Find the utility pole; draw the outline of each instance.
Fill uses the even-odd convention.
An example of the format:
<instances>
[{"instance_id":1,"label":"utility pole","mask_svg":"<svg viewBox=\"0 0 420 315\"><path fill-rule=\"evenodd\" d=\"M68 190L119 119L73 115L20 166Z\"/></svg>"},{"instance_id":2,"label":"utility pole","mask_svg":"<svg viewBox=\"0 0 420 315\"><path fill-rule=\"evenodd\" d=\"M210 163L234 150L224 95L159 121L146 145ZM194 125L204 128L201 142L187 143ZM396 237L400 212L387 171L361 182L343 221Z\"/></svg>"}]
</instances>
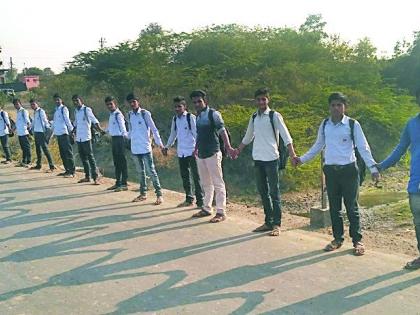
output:
<instances>
[{"instance_id":1,"label":"utility pole","mask_svg":"<svg viewBox=\"0 0 420 315\"><path fill-rule=\"evenodd\" d=\"M105 44L106 44L106 39L103 37L101 37L99 41L100 45L100 48L103 49Z\"/></svg>"},{"instance_id":2,"label":"utility pole","mask_svg":"<svg viewBox=\"0 0 420 315\"><path fill-rule=\"evenodd\" d=\"M10 59L10 70L12 73L13 67L14 63L13 65L13 60L11 56Z\"/></svg>"}]
</instances>

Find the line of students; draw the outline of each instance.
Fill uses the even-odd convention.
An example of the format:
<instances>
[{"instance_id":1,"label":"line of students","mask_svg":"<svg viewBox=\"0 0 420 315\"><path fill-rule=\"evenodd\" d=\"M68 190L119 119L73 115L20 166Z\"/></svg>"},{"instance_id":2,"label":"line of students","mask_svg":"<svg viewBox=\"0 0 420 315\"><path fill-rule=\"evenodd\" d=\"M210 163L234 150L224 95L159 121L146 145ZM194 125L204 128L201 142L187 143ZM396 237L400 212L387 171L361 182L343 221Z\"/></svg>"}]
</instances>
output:
<instances>
[{"instance_id":1,"label":"line of students","mask_svg":"<svg viewBox=\"0 0 420 315\"><path fill-rule=\"evenodd\" d=\"M350 225L350 232L356 256L364 255L365 249L362 240L358 202L358 195L361 178L360 163L362 159L369 169L375 182L380 180L379 170L387 169L398 161L410 145L412 151L411 176L408 188L420 252L420 115L409 121L402 136L400 143L389 157L381 163L376 163L359 122L346 116L347 97L341 93L332 93L328 99L330 116L321 122L316 141L309 151L300 157L295 152L292 139L281 114L270 109L269 105L270 97L268 89L262 88L255 91L256 112L250 117L246 133L237 149L232 148L221 113L209 107L205 91L199 90L191 92L190 98L197 112L197 117L187 111L187 101L182 97L174 98L175 115L172 120L170 137L164 146L150 112L141 108L140 99L132 93L125 98L131 108L126 118L118 108L115 98L107 97L104 101L110 112L108 132L111 137L116 183L107 190L121 191L127 190L127 162L124 149L129 148L139 173L140 193L132 202L144 201L147 197L146 175L151 178L157 198L155 204L159 205L163 202L161 185L153 160L151 134L165 156L177 139L177 152L180 171L186 196L180 207L192 206L195 202L200 210L193 214L195 218L211 216L214 194L216 212L210 222L217 223L226 220L226 188L223 178L221 145L232 159L236 159L247 145L253 142L252 156L255 166L257 187L263 203L266 221L253 232L268 232L272 236L279 236L282 216L280 197L278 165L282 153L281 139L294 167L310 161L321 151L325 151L324 168L334 239L325 247L324 251L334 251L342 246L344 239L344 227L342 213L343 199ZM93 156L91 142L91 126L104 133L90 108L85 106L81 98L75 94L73 101L76 106L74 128L69 118L69 112L59 95L55 95L56 109L54 116L54 133L57 137L66 177L74 177L74 165L70 135L75 134L86 175L84 182L90 181L91 176L97 185L96 161ZM17 101L15 105L18 112L16 128L23 154L22 164L30 164L27 133L31 123L27 113ZM6 157L5 164L10 162L10 151L7 145L7 130L10 125L7 113L2 111L3 125L0 118L0 137ZM420 257L406 264L407 269L420 269ZM31 102L32 107L44 123L42 127L47 125L44 114ZM40 146L48 158L42 137L38 135ZM43 131L38 124L35 133ZM416 98L420 106L420 92ZM51 171L55 167L49 159Z\"/></svg>"}]
</instances>

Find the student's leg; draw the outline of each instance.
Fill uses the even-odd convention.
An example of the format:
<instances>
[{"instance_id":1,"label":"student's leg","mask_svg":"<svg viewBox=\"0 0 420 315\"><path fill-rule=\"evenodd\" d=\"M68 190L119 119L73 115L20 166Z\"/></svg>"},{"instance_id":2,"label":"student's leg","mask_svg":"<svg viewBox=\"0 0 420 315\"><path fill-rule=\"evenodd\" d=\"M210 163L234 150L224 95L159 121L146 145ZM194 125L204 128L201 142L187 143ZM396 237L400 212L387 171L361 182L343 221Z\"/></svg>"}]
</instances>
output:
<instances>
[{"instance_id":1,"label":"student's leg","mask_svg":"<svg viewBox=\"0 0 420 315\"><path fill-rule=\"evenodd\" d=\"M24 164L30 164L31 162L31 148L28 135L26 135L19 138L21 141L21 146L23 154L23 159L22 159Z\"/></svg>"},{"instance_id":2,"label":"student's leg","mask_svg":"<svg viewBox=\"0 0 420 315\"><path fill-rule=\"evenodd\" d=\"M42 162L42 156L41 147L42 137L41 137L43 134L44 133L36 132L34 134L35 141L36 155L37 156L36 167L41 168Z\"/></svg>"},{"instance_id":3,"label":"student's leg","mask_svg":"<svg viewBox=\"0 0 420 315\"><path fill-rule=\"evenodd\" d=\"M281 226L281 216L282 218L281 208L280 191L279 184L278 161L265 162L265 169L269 186L269 193L272 205L273 212L272 213L272 217L273 225Z\"/></svg>"},{"instance_id":4,"label":"student's leg","mask_svg":"<svg viewBox=\"0 0 420 315\"><path fill-rule=\"evenodd\" d=\"M9 145L8 140L8 135L5 135L0 137L1 143L4 153L6 161L11 161L11 154Z\"/></svg>"},{"instance_id":5,"label":"student's leg","mask_svg":"<svg viewBox=\"0 0 420 315\"><path fill-rule=\"evenodd\" d=\"M78 149L79 155L80 158L84 168L85 177L86 179L90 179L90 169L87 155L84 144L86 144L83 142L77 142Z\"/></svg>"},{"instance_id":6,"label":"student's leg","mask_svg":"<svg viewBox=\"0 0 420 315\"><path fill-rule=\"evenodd\" d=\"M92 176L93 180L96 180L98 177L97 167L95 158L93 153L92 142L93 141L86 141L85 143L84 141L85 151L86 155L89 163L91 176Z\"/></svg>"},{"instance_id":7,"label":"student's leg","mask_svg":"<svg viewBox=\"0 0 420 315\"><path fill-rule=\"evenodd\" d=\"M65 149L66 151L66 145L64 135L59 135L61 136L57 136L57 140L59 149L60 157L62 161L65 172L69 173L69 167L67 159Z\"/></svg>"},{"instance_id":8,"label":"student's leg","mask_svg":"<svg viewBox=\"0 0 420 315\"><path fill-rule=\"evenodd\" d=\"M271 198L269 194L269 189L267 177L266 169L265 165L263 161L255 161L255 171L257 188L261 197L263 205L265 217L265 223L268 227L272 227L274 223L273 220L273 210L272 205Z\"/></svg>"},{"instance_id":9,"label":"student's leg","mask_svg":"<svg viewBox=\"0 0 420 315\"><path fill-rule=\"evenodd\" d=\"M158 197L162 196L162 191L158 175L154 164L152 152L143 155L144 163L147 175L151 178L155 191L155 192Z\"/></svg>"},{"instance_id":10,"label":"student's leg","mask_svg":"<svg viewBox=\"0 0 420 315\"><path fill-rule=\"evenodd\" d=\"M413 216L413 220L415 228L416 236L417 240L417 244L419 252L420 252L420 194L410 194L409 196L409 200L410 206Z\"/></svg>"},{"instance_id":11,"label":"student's leg","mask_svg":"<svg viewBox=\"0 0 420 315\"><path fill-rule=\"evenodd\" d=\"M188 158L194 183L195 190L196 202L197 206L200 207L203 205L203 193L200 181L200 178L198 173L197 162L196 157L192 156Z\"/></svg>"},{"instance_id":12,"label":"student's leg","mask_svg":"<svg viewBox=\"0 0 420 315\"><path fill-rule=\"evenodd\" d=\"M25 164L26 163L26 159L24 147L24 139L23 141L24 136L18 136L19 144L22 152L22 156L21 163Z\"/></svg>"},{"instance_id":13,"label":"student's leg","mask_svg":"<svg viewBox=\"0 0 420 315\"><path fill-rule=\"evenodd\" d=\"M192 192L192 187L190 170L189 165L189 157L178 157L180 172L183 184L183 186L186 196L185 201L189 203L192 203L194 199Z\"/></svg>"},{"instance_id":14,"label":"student's leg","mask_svg":"<svg viewBox=\"0 0 420 315\"><path fill-rule=\"evenodd\" d=\"M225 183L223 178L222 163L222 154L223 153L219 152L207 159L206 158L207 167L209 171L210 176L211 176L214 187L216 202L216 210L218 214L225 215L226 205L226 192Z\"/></svg>"},{"instance_id":15,"label":"student's leg","mask_svg":"<svg viewBox=\"0 0 420 315\"><path fill-rule=\"evenodd\" d=\"M145 155L141 154L137 154L132 156L137 160L136 165L136 166L138 169L139 173L140 193L141 196L146 196L147 192L147 185L146 178L145 165L143 157Z\"/></svg>"},{"instance_id":16,"label":"student's leg","mask_svg":"<svg viewBox=\"0 0 420 315\"><path fill-rule=\"evenodd\" d=\"M122 173L120 159L118 141L118 137L114 137L116 136L112 137L112 150L113 160L115 172L116 186L120 186L121 184L121 175Z\"/></svg>"},{"instance_id":17,"label":"student's leg","mask_svg":"<svg viewBox=\"0 0 420 315\"><path fill-rule=\"evenodd\" d=\"M324 166L324 170L326 181L327 192L329 203L331 221L332 221L333 236L336 241L340 243L344 242L344 230L342 212L342 191L339 180L340 174L330 166Z\"/></svg>"},{"instance_id":18,"label":"student's leg","mask_svg":"<svg viewBox=\"0 0 420 315\"><path fill-rule=\"evenodd\" d=\"M206 161L209 159L204 159L198 158L197 161L197 165L200 178L202 187L204 191L204 193L203 210L204 210L210 213L212 212L212 204L214 193L214 187Z\"/></svg>"},{"instance_id":19,"label":"student's leg","mask_svg":"<svg viewBox=\"0 0 420 315\"><path fill-rule=\"evenodd\" d=\"M51 154L49 150L47 142L45 137L45 133L40 134L42 135L41 147L46 157L49 164L50 169L54 168L54 163L53 163Z\"/></svg>"},{"instance_id":20,"label":"student's leg","mask_svg":"<svg viewBox=\"0 0 420 315\"><path fill-rule=\"evenodd\" d=\"M354 245L362 239L359 208L358 204L359 184L359 174L356 164L354 167L350 167L346 169L342 172L344 174L340 178L341 186L343 189L343 193L344 203L346 208L347 216L349 220L350 225L350 229L349 233Z\"/></svg>"}]
</instances>

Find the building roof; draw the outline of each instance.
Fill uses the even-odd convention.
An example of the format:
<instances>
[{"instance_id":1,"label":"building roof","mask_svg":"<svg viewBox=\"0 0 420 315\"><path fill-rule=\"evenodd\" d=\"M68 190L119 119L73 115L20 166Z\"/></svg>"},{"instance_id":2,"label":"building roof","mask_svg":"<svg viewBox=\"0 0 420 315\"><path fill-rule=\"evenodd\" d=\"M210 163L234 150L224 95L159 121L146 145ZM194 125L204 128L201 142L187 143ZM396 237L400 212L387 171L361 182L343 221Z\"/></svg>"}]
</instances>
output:
<instances>
[{"instance_id":1,"label":"building roof","mask_svg":"<svg viewBox=\"0 0 420 315\"><path fill-rule=\"evenodd\" d=\"M12 89L16 92L20 92L28 90L27 89L26 84L25 84L21 82L15 82L11 83L8 83L0 84L0 89Z\"/></svg>"}]
</instances>

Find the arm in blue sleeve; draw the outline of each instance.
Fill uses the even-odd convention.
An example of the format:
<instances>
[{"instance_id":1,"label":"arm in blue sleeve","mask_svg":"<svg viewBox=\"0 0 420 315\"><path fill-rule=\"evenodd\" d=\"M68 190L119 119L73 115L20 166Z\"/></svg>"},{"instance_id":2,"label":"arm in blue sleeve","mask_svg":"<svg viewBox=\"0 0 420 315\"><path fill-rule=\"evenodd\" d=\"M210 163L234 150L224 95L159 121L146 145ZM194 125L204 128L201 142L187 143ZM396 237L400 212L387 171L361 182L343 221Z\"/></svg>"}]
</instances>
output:
<instances>
[{"instance_id":1,"label":"arm in blue sleeve","mask_svg":"<svg viewBox=\"0 0 420 315\"><path fill-rule=\"evenodd\" d=\"M380 170L384 170L396 164L406 152L411 142L410 140L409 131L409 125L408 123L405 127L400 139L400 141L393 151L384 161L379 164Z\"/></svg>"}]
</instances>

